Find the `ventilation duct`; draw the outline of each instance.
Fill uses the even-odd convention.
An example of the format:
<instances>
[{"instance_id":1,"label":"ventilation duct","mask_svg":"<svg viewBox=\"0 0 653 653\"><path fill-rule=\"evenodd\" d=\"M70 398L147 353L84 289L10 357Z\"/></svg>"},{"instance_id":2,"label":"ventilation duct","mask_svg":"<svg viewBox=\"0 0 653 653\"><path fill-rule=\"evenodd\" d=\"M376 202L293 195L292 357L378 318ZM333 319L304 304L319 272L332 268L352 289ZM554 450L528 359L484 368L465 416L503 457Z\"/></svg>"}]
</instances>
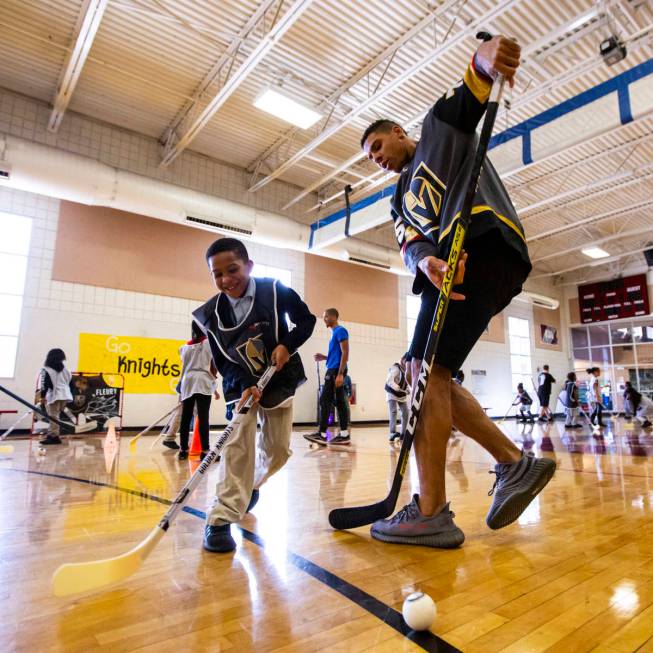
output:
<instances>
[{"instance_id":1,"label":"ventilation duct","mask_svg":"<svg viewBox=\"0 0 653 653\"><path fill-rule=\"evenodd\" d=\"M208 219L186 215L186 221L188 222L206 229L212 231L243 236L244 237L252 235L252 230L213 221Z\"/></svg>"},{"instance_id":2,"label":"ventilation duct","mask_svg":"<svg viewBox=\"0 0 653 653\"><path fill-rule=\"evenodd\" d=\"M4 151L5 161L0 168L12 171L9 177L0 181L4 185L29 192L89 205L97 205L223 233L230 233L261 244L307 252L310 234L310 227L276 213L261 210L194 190L116 168L87 157L12 136L0 137L0 151ZM315 254L341 260L350 260L354 263L368 265L406 274L398 252L351 237L345 242L321 248Z\"/></svg>"},{"instance_id":3,"label":"ventilation duct","mask_svg":"<svg viewBox=\"0 0 653 653\"><path fill-rule=\"evenodd\" d=\"M550 297L528 291L523 291L513 300L534 305L550 310L556 310L559 306L559 301Z\"/></svg>"}]
</instances>

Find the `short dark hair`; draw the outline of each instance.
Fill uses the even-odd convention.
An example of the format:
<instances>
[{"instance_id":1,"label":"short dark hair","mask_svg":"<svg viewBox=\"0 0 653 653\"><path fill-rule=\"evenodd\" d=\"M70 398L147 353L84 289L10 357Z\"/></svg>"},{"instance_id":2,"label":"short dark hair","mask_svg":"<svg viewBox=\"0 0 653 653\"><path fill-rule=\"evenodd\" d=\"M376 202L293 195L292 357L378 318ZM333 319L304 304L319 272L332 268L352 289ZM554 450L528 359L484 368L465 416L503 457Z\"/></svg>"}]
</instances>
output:
<instances>
[{"instance_id":1,"label":"short dark hair","mask_svg":"<svg viewBox=\"0 0 653 653\"><path fill-rule=\"evenodd\" d=\"M403 131L403 127L393 120L387 119L379 119L370 124L365 130L361 138L360 144L361 150L364 146L366 141L370 134L377 131L386 132L391 131L395 127L400 127Z\"/></svg>"},{"instance_id":2,"label":"short dark hair","mask_svg":"<svg viewBox=\"0 0 653 653\"><path fill-rule=\"evenodd\" d=\"M337 320L339 317L339 313L337 309L335 308L326 308L324 312L330 315L332 315L336 317Z\"/></svg>"},{"instance_id":3,"label":"short dark hair","mask_svg":"<svg viewBox=\"0 0 653 653\"><path fill-rule=\"evenodd\" d=\"M576 381L576 376L575 372L572 371L567 374L567 380L572 382Z\"/></svg>"},{"instance_id":4,"label":"short dark hair","mask_svg":"<svg viewBox=\"0 0 653 653\"><path fill-rule=\"evenodd\" d=\"M544 366L543 364L543 369L548 371L549 370L549 366L550 365L546 364Z\"/></svg>"},{"instance_id":5,"label":"short dark hair","mask_svg":"<svg viewBox=\"0 0 653 653\"><path fill-rule=\"evenodd\" d=\"M223 252L229 251L234 252L236 256L245 262L249 262L249 257L248 252L243 242L235 238L225 237L226 238L221 238L213 242L206 251L206 258L207 264L211 257Z\"/></svg>"}]
</instances>

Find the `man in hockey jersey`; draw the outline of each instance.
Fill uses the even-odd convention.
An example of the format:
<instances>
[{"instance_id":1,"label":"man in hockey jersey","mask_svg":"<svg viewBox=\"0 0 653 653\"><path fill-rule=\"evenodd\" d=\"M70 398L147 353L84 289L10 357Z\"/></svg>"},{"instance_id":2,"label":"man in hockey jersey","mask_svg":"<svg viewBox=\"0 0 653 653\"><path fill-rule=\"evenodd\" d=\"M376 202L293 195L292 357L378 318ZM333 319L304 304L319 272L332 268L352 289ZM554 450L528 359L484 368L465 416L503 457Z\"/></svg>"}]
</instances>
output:
<instances>
[{"instance_id":1,"label":"man in hockey jersey","mask_svg":"<svg viewBox=\"0 0 653 653\"><path fill-rule=\"evenodd\" d=\"M214 242L207 251L206 257L212 277L219 293L193 312L194 320L207 335L216 368L222 377L223 395L228 405L237 401L239 407L252 395L259 406L245 415L239 427L224 447L214 502L208 513L203 547L210 552L230 552L237 546L230 532L230 524L239 521L257 503L260 486L283 466L291 455L292 401L297 387L306 381L298 349L312 334L316 319L295 291L272 279L254 279L251 275L253 264L243 243L234 238L223 238ZM262 393L256 387L257 381L270 364L275 364L277 371ZM262 433L257 446L257 411L262 419ZM295 326L289 331L286 314Z\"/></svg>"},{"instance_id":2,"label":"man in hockey jersey","mask_svg":"<svg viewBox=\"0 0 653 653\"><path fill-rule=\"evenodd\" d=\"M513 523L554 474L555 462L521 451L496 427L470 393L452 381L452 376L461 366L493 315L501 312L519 292L531 268L524 233L515 210L495 170L486 159L475 198L465 248L454 277L457 291L451 293L451 300L431 372L415 434L415 447L420 493L392 518L372 524L372 536L383 541L448 548L460 546L465 536L455 523L446 498L444 471L447 445L452 424L482 445L496 459L493 503L485 521L492 530ZM416 275L412 291L421 294L421 307L409 353L413 358L413 378L418 376L442 280L447 270L446 260L470 175L477 142L475 130L483 115L494 77L502 73L511 85L519 64L520 48L515 41L498 36L480 45L460 82L438 100L424 119L419 142L410 138L399 124L389 120L378 120L366 129L360 143L368 158L384 169L400 174L391 205L397 239L407 267Z\"/></svg>"}]
</instances>

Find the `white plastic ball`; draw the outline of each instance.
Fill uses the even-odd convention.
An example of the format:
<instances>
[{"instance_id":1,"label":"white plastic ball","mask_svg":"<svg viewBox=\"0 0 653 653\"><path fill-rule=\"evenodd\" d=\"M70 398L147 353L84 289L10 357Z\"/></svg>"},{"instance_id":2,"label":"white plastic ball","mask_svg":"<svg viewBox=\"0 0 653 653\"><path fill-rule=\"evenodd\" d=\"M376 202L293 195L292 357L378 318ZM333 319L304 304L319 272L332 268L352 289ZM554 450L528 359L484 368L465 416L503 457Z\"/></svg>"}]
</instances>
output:
<instances>
[{"instance_id":1,"label":"white plastic ball","mask_svg":"<svg viewBox=\"0 0 653 653\"><path fill-rule=\"evenodd\" d=\"M42 446L37 449L37 455L41 456L45 456L47 451L45 447Z\"/></svg>"},{"instance_id":2,"label":"white plastic ball","mask_svg":"<svg viewBox=\"0 0 653 653\"><path fill-rule=\"evenodd\" d=\"M407 597L404 602L402 608L403 617L407 625L413 630L420 631L429 629L432 625L436 616L436 605L430 596L422 592L414 592Z\"/></svg>"}]
</instances>

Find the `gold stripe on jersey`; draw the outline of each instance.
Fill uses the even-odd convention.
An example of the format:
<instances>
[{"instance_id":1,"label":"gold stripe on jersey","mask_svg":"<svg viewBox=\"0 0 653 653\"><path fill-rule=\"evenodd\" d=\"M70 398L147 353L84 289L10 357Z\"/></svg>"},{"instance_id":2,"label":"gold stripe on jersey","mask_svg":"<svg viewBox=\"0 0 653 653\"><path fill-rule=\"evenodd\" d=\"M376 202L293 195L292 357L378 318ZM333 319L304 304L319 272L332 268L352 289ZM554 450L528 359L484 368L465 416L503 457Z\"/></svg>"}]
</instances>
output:
<instances>
[{"instance_id":1,"label":"gold stripe on jersey","mask_svg":"<svg viewBox=\"0 0 653 653\"><path fill-rule=\"evenodd\" d=\"M492 207L485 205L479 205L472 208L471 213L473 215L486 212L490 212L498 219L511 228L525 242L525 236L521 229L513 222L508 218L495 211ZM451 222L439 235L438 242L442 241L449 233L457 220L460 218L461 212L458 212L453 218Z\"/></svg>"},{"instance_id":2,"label":"gold stripe on jersey","mask_svg":"<svg viewBox=\"0 0 653 653\"><path fill-rule=\"evenodd\" d=\"M482 104L488 100L492 85L491 81L481 76L469 64L464 76L464 82L478 101Z\"/></svg>"}]
</instances>

